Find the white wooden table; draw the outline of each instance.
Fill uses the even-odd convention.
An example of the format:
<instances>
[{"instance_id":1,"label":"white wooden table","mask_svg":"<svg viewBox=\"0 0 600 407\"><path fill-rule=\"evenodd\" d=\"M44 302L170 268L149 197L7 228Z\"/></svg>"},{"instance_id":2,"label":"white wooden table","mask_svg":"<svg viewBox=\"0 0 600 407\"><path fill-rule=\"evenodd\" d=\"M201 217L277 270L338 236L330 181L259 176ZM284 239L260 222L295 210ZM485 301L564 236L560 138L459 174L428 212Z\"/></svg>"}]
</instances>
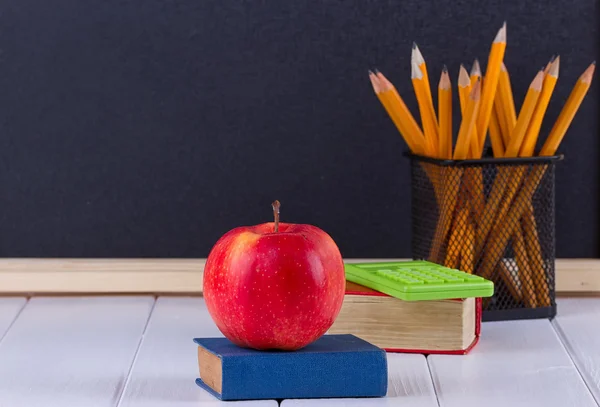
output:
<instances>
[{"instance_id":1,"label":"white wooden table","mask_svg":"<svg viewBox=\"0 0 600 407\"><path fill-rule=\"evenodd\" d=\"M11 297L0 298L0 407L39 406L81 407L106 406L214 406L223 404L195 385L194 380L197 375L196 346L191 339L198 336L221 336L207 312L202 298L162 297L99 296L95 297L37 297L30 299ZM389 354L389 389L387 397L378 399L285 400L280 403L285 407L300 406L380 406L447 407L572 406L583 407L600 405L600 298L558 299L559 315L554 321L540 320L483 323L481 342L468 356ZM228 403L243 406L277 406L277 400Z\"/></svg>"}]
</instances>

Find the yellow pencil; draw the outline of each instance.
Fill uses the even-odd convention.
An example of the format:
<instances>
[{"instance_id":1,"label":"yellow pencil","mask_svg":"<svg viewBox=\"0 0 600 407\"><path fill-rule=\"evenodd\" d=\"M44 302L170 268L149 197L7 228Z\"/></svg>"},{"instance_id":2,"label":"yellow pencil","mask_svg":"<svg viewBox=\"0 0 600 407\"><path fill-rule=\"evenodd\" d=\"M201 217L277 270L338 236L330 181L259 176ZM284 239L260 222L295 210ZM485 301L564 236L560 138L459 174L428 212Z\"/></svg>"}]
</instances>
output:
<instances>
[{"instance_id":1,"label":"yellow pencil","mask_svg":"<svg viewBox=\"0 0 600 407\"><path fill-rule=\"evenodd\" d=\"M384 107L386 111L405 141L411 151L416 154L425 154L425 148L424 137L410 112L402 100L399 96L395 103L390 99L396 99L392 89L391 83L389 83L381 73L381 78L369 70L369 76L375 93Z\"/></svg>"},{"instance_id":2,"label":"yellow pencil","mask_svg":"<svg viewBox=\"0 0 600 407\"><path fill-rule=\"evenodd\" d=\"M498 94L502 107L502 111L504 115L503 120L505 124L505 130L509 138L517 122L517 118L515 106L509 73L504 62L501 65L498 83ZM509 141L508 139L505 145L508 145Z\"/></svg>"},{"instance_id":3,"label":"yellow pencil","mask_svg":"<svg viewBox=\"0 0 600 407\"><path fill-rule=\"evenodd\" d=\"M413 42L411 57L411 61L414 60L417 64L423 76L423 81L425 89L425 95L427 99L428 103L430 109L433 110L433 103L428 72L426 62L419 48L415 42ZM434 113L433 118L437 128L439 125L436 120L435 114Z\"/></svg>"},{"instance_id":4,"label":"yellow pencil","mask_svg":"<svg viewBox=\"0 0 600 407\"><path fill-rule=\"evenodd\" d=\"M542 88L544 77L543 71L539 71L530 85L518 117L515 127L511 133L510 142L507 147L505 153L505 157L517 157L534 111Z\"/></svg>"},{"instance_id":5,"label":"yellow pencil","mask_svg":"<svg viewBox=\"0 0 600 407\"><path fill-rule=\"evenodd\" d=\"M479 113L481 92L481 83L479 80L472 89L470 93L468 102L466 106L466 113L462 120L453 157L456 160L463 160L467 158L468 152L468 148L470 144L470 137L473 135L472 130L475 125L476 119Z\"/></svg>"},{"instance_id":6,"label":"yellow pencil","mask_svg":"<svg viewBox=\"0 0 600 407\"><path fill-rule=\"evenodd\" d=\"M584 72L579 78L561 112L540 152L540 156L549 156L554 155L558 147L570 125L578 109L590 86L595 67L594 61Z\"/></svg>"},{"instance_id":7,"label":"yellow pencil","mask_svg":"<svg viewBox=\"0 0 600 407\"><path fill-rule=\"evenodd\" d=\"M423 134L416 121L402 99L394 86L379 70L376 75L369 71L369 74L374 90L385 109L403 137L411 152L433 157L433 145L428 144ZM440 204L442 197L442 191L435 181L440 177L429 167L424 167L424 170L432 183L436 201Z\"/></svg>"},{"instance_id":8,"label":"yellow pencil","mask_svg":"<svg viewBox=\"0 0 600 407\"><path fill-rule=\"evenodd\" d=\"M500 120L499 116L493 108L490 118L489 130L493 153L494 157L503 157L505 153L505 147L503 139L502 131L503 131L500 125Z\"/></svg>"},{"instance_id":9,"label":"yellow pencil","mask_svg":"<svg viewBox=\"0 0 600 407\"><path fill-rule=\"evenodd\" d=\"M494 102L492 118L495 114L496 115L498 123L497 123L500 129L500 135L503 147L509 144L510 138L510 132L508 124L505 110L503 102L500 96L500 92L497 90Z\"/></svg>"},{"instance_id":10,"label":"yellow pencil","mask_svg":"<svg viewBox=\"0 0 600 407\"><path fill-rule=\"evenodd\" d=\"M542 88L542 90L526 133L519 155L523 157L527 157L532 156L534 151L543 120L545 114L554 89L558 79L560 58L558 56L547 68L547 73L544 78Z\"/></svg>"},{"instance_id":11,"label":"yellow pencil","mask_svg":"<svg viewBox=\"0 0 600 407\"><path fill-rule=\"evenodd\" d=\"M439 125L439 154L441 158L451 159L452 155L452 95L450 78L449 77L447 67L444 65L442 72L438 88L438 103Z\"/></svg>"},{"instance_id":12,"label":"yellow pencil","mask_svg":"<svg viewBox=\"0 0 600 407\"><path fill-rule=\"evenodd\" d=\"M426 86L423 79L423 75L416 61L413 60L411 74L411 78L420 113L422 126L427 143L434 146L434 150L432 157L439 157L438 145L437 126L435 122L435 113L430 106L426 93Z\"/></svg>"},{"instance_id":13,"label":"yellow pencil","mask_svg":"<svg viewBox=\"0 0 600 407\"><path fill-rule=\"evenodd\" d=\"M480 111L477 122L477 129L479 140L479 147L483 148L485 138L488 128L491 115L501 67L502 60L503 60L506 47L506 22L498 32L492 44L486 69L485 79L485 83L482 90Z\"/></svg>"},{"instance_id":14,"label":"yellow pencil","mask_svg":"<svg viewBox=\"0 0 600 407\"><path fill-rule=\"evenodd\" d=\"M466 70L462 64L461 64L459 69L458 86L459 102L460 104L461 114L463 118L466 112L466 107L471 89L471 85L469 76Z\"/></svg>"},{"instance_id":15,"label":"yellow pencil","mask_svg":"<svg viewBox=\"0 0 600 407\"><path fill-rule=\"evenodd\" d=\"M479 147L480 140L477 129L477 125L473 129L473 136L471 137L470 154L469 153L470 158L480 158L482 149ZM482 77L480 65L478 59L475 59L469 75L470 84L469 91L470 91L477 81L481 81Z\"/></svg>"},{"instance_id":16,"label":"yellow pencil","mask_svg":"<svg viewBox=\"0 0 600 407\"><path fill-rule=\"evenodd\" d=\"M462 118L466 113L466 104L468 100L470 92L472 87L469 75L463 65L461 63L459 71L458 86L459 100ZM480 150L478 137L476 137L477 130L475 125L472 130L473 132L473 137L471 137L471 144L469 148L469 158L477 158Z\"/></svg>"}]
</instances>

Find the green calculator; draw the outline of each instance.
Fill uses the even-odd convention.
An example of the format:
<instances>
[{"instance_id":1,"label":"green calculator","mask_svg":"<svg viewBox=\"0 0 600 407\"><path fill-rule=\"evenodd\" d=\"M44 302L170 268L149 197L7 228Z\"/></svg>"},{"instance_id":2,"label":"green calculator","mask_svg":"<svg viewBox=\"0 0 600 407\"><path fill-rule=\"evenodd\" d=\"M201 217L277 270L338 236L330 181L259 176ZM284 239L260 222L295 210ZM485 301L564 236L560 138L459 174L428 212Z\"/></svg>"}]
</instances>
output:
<instances>
[{"instance_id":1,"label":"green calculator","mask_svg":"<svg viewBox=\"0 0 600 407\"><path fill-rule=\"evenodd\" d=\"M493 282L478 276L426 261L417 260L413 261L364 263L349 263L345 264L346 279L355 283L406 301L454 299L477 297L491 297L494 292Z\"/></svg>"}]
</instances>

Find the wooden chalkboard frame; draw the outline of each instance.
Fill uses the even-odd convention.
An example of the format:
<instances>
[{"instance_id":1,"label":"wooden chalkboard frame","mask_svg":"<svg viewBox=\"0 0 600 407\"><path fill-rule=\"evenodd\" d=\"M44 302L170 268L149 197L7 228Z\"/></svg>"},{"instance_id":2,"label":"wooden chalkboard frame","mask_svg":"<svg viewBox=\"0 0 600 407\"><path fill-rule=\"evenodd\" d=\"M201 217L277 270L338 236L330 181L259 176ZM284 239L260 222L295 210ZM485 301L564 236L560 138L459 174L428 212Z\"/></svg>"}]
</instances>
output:
<instances>
[{"instance_id":1,"label":"wooden chalkboard frame","mask_svg":"<svg viewBox=\"0 0 600 407\"><path fill-rule=\"evenodd\" d=\"M0 295L30 295L137 294L202 295L202 282L203 270L206 259L45 259L15 259L0 259ZM600 294L600 259L556 259L556 291L558 296ZM361 261L379 261L383 259L344 259L348 262Z\"/></svg>"}]
</instances>

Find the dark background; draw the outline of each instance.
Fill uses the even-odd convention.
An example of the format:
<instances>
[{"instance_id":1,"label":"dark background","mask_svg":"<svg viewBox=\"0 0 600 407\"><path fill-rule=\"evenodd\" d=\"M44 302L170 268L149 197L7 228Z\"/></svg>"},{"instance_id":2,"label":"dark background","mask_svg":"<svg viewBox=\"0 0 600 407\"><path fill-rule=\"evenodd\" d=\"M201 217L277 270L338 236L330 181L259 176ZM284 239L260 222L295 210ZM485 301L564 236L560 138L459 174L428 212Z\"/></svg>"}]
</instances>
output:
<instances>
[{"instance_id":1,"label":"dark background","mask_svg":"<svg viewBox=\"0 0 600 407\"><path fill-rule=\"evenodd\" d=\"M368 68L378 68L392 80L414 114L418 113L410 79L411 42L417 41L428 63L435 98L442 63L449 65L457 111L456 84L460 62L470 69L474 57L480 58L484 71L491 42L505 19L509 27L506 58L518 107L536 71L546 64L553 53L561 56L560 76L541 132L546 135L581 72L598 56L598 2L593 0L559 1L398 1L86 0L0 0L0 255L7 257L205 257L216 240L231 227L272 221L271 201L282 201L282 221L316 224L333 235L345 257L410 257L410 177L405 145L373 93L367 75ZM559 151L566 156L557 169L557 257L599 257L599 182L598 77L594 81Z\"/></svg>"}]
</instances>

